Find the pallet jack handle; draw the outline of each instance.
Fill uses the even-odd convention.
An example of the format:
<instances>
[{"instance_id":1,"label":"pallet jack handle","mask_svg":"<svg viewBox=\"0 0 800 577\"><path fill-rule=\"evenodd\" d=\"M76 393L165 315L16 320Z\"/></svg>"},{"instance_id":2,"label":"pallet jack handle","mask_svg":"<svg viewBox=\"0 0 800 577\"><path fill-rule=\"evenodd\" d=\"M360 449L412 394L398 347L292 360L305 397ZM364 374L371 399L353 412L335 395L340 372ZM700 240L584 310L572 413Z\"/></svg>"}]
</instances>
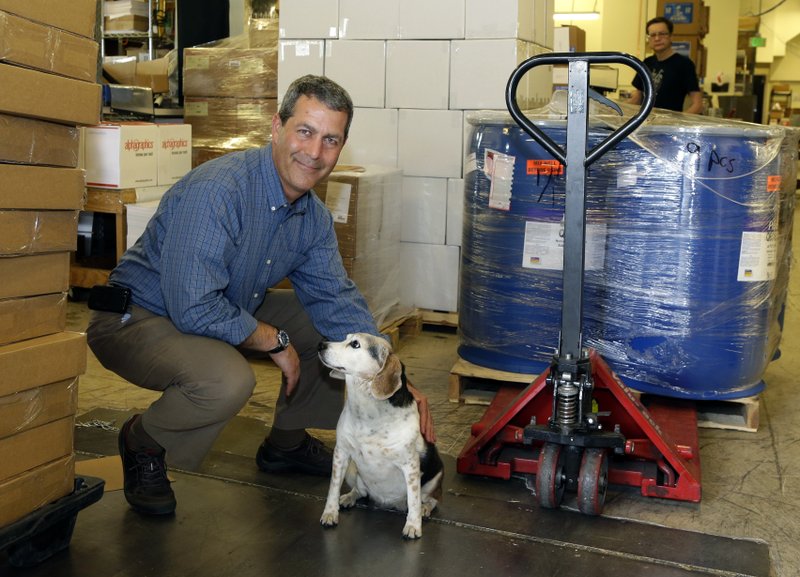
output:
<instances>
[{"instance_id":1,"label":"pallet jack handle","mask_svg":"<svg viewBox=\"0 0 800 577\"><path fill-rule=\"evenodd\" d=\"M576 376L587 372L586 360L588 356L582 347L583 288L585 249L585 190L586 168L643 123L653 107L654 99L652 80L649 72L641 61L624 53L598 52L594 53L555 53L535 56L521 63L509 78L506 89L506 104L511 115L520 127L566 167L566 187L562 319L558 358L558 372ZM623 114L618 105L589 88L590 64L624 64L636 70L644 82L643 104L638 112L587 153L589 103L591 97ZM564 149L525 116L517 104L516 93L521 78L534 67L554 64L568 64L567 137Z\"/></svg>"}]
</instances>

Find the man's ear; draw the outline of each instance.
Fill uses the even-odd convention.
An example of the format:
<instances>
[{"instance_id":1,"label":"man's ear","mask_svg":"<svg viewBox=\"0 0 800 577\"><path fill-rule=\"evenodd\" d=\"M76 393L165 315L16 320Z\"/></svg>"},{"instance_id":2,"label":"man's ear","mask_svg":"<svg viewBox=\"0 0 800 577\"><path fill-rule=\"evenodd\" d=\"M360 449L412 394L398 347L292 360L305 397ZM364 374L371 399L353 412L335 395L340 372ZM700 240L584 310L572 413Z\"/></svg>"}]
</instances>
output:
<instances>
[{"instance_id":1,"label":"man's ear","mask_svg":"<svg viewBox=\"0 0 800 577\"><path fill-rule=\"evenodd\" d=\"M372 394L376 399L383 400L390 398L401 386L403 370L399 357L392 352L388 357L381 371L375 377L372 382Z\"/></svg>"},{"instance_id":2,"label":"man's ear","mask_svg":"<svg viewBox=\"0 0 800 577\"><path fill-rule=\"evenodd\" d=\"M279 138L282 126L282 123L278 111L272 116L272 123L271 130L272 142L276 142Z\"/></svg>"}]
</instances>

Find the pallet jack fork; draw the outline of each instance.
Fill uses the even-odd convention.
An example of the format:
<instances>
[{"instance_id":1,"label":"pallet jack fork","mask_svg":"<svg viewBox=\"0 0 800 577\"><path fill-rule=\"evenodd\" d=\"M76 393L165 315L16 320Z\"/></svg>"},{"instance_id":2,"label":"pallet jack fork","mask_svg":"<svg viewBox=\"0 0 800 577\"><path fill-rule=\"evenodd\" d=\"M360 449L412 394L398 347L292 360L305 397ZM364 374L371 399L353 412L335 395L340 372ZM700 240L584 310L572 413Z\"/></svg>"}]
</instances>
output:
<instances>
[{"instance_id":1,"label":"pallet jack fork","mask_svg":"<svg viewBox=\"0 0 800 577\"><path fill-rule=\"evenodd\" d=\"M579 511L593 516L602 513L608 484L639 486L643 496L698 502L701 496L696 410L691 402L658 398L643 402L620 381L597 352L582 347L582 331L586 212L585 183L587 167L643 123L655 103L649 72L640 60L623 53L558 53L536 56L521 63L508 80L505 99L511 116L531 137L566 167L566 187L562 316L559 348L548 370L521 392L515 387L501 387L481 420L472 426L471 437L456 460L458 473L509 479L514 473L530 480L535 476L535 495L541 507L559 508L566 491L576 492ZM587 152L589 99L595 99L622 113L621 108L589 88L590 64L623 64L635 69L644 80L644 101L638 113ZM520 79L535 66L568 63L567 136L564 149L527 118L517 106L516 92Z\"/></svg>"}]
</instances>

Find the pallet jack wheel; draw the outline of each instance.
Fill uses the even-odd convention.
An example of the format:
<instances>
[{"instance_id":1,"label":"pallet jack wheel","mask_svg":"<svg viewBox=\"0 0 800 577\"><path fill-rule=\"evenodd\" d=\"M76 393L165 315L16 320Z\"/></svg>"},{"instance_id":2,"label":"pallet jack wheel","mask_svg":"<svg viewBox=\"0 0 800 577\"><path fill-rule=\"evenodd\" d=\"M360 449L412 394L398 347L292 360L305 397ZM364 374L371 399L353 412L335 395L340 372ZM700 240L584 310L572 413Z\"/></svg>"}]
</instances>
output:
<instances>
[{"instance_id":1,"label":"pallet jack wheel","mask_svg":"<svg viewBox=\"0 0 800 577\"><path fill-rule=\"evenodd\" d=\"M555 443L545 443L540 450L538 461L538 468L536 478L536 489L539 505L544 508L558 508L562 502L566 486L565 469L565 455L562 445Z\"/></svg>"},{"instance_id":2,"label":"pallet jack wheel","mask_svg":"<svg viewBox=\"0 0 800 577\"><path fill-rule=\"evenodd\" d=\"M608 483L608 454L605 449L595 448L586 448L583 453L579 472L578 487L578 507L581 513L589 515L600 515L603 509Z\"/></svg>"}]
</instances>

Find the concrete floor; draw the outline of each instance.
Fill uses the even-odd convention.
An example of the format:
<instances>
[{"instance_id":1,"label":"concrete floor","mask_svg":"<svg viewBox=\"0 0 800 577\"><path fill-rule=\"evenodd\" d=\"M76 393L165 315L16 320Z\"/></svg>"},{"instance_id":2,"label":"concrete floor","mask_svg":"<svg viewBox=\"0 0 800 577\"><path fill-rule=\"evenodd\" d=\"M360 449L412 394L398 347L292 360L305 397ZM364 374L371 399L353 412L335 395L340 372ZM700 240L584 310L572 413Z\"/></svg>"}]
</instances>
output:
<instances>
[{"instance_id":1,"label":"concrete floor","mask_svg":"<svg viewBox=\"0 0 800 577\"><path fill-rule=\"evenodd\" d=\"M800 317L800 274L795 270L792 275L780 358L769 366L765 376L766 389L760 397L759 425L756 433L703 427L699 430L702 470L702 502L696 504L641 497L638 492L609 490L604 517L635 520L699 533L762 540L768 542L773 576L794 577L800 574L800 502L795 491L800 491L800 421L796 417L800 409L800 393L797 376L800 371ZM448 376L457 359L458 337L454 330L435 330L431 326L419 335L402 339L399 354L407 366L412 382L429 396L436 425L440 452L456 457L469 437L470 426L482 416L485 406L452 403L448 398ZM152 393L137 388L102 368L90 353L87 372L80 381L78 417L97 409L128 411L147 406L155 397ZM239 416L270 424L277 395L280 374L269 362L253 362L259 381L256 392ZM84 330L88 313L83 303L75 302L69 306L69 330ZM254 453L261 439L259 434L248 440ZM318 432L323 439L332 444L335 439L331 432Z\"/></svg>"}]
</instances>

